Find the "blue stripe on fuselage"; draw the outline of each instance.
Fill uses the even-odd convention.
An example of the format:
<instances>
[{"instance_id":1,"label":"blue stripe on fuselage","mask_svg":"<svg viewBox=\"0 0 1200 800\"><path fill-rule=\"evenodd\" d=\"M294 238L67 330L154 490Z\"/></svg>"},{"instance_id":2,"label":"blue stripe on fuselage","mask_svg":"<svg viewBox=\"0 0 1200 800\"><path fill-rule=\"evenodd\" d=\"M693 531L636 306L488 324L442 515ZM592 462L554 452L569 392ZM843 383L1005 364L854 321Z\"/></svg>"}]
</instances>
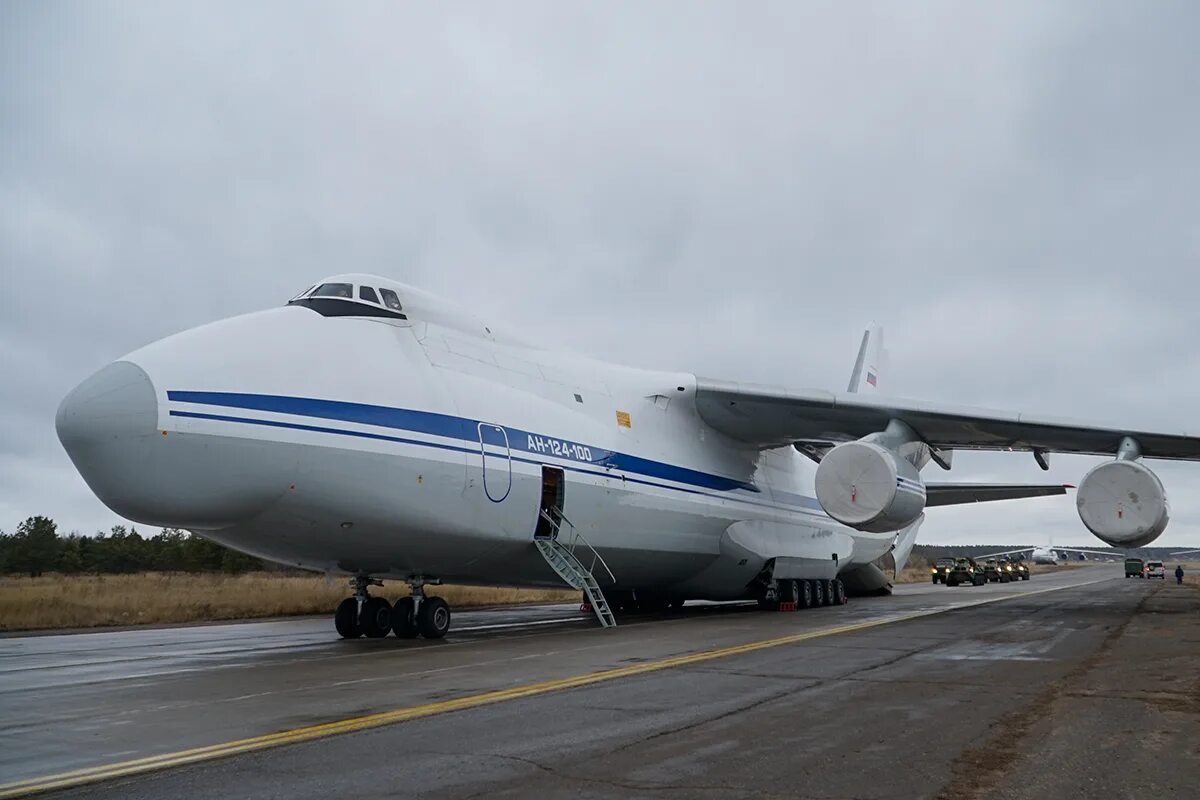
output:
<instances>
[{"instance_id":1,"label":"blue stripe on fuselage","mask_svg":"<svg viewBox=\"0 0 1200 800\"><path fill-rule=\"evenodd\" d=\"M175 402L245 409L340 421L419 433L475 443L479 442L478 428L480 421L432 412L322 399L226 392L167 391L168 399ZM505 426L511 449L538 455L545 455L719 491L743 490L758 492L758 488L751 483L583 444ZM313 428L322 432L354 433L338 429Z\"/></svg>"}]
</instances>

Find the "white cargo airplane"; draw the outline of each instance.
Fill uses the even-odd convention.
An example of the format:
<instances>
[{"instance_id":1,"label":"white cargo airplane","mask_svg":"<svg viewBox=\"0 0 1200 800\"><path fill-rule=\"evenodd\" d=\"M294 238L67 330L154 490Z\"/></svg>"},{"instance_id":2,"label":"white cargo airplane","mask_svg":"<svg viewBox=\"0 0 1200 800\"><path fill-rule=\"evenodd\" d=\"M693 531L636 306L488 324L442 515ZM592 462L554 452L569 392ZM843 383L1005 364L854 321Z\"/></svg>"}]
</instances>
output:
<instances>
[{"instance_id":1,"label":"white cargo airplane","mask_svg":"<svg viewBox=\"0 0 1200 800\"><path fill-rule=\"evenodd\" d=\"M953 449L1028 450L1045 469L1049 451L1116 455L1088 472L1078 488L1077 507L1085 525L1108 544L1134 546L1152 542L1167 526L1168 508L1162 484L1140 458L1200 460L1200 439L875 396L882 352L877 333L866 332L848 393L749 385L612 365L524 342L434 296L370 274L327 278L280 307L217 322L162 339L104 367L70 392L57 411L59 440L91 488L117 514L140 523L183 528L241 551L290 566L351 576L355 592L338 607L334 623L343 636L443 637L450 626L450 607L424 590L442 581L523 586L572 586L586 593L602 623L611 624L613 609L659 608L693 598L758 600L764 604L827 604L853 592L886 592L891 586L873 561L891 550L902 568L928 506L1064 493L1060 485L951 485L925 482L919 472L930 460L949 470ZM393 606L367 590L384 578L410 583L412 595Z\"/></svg>"},{"instance_id":2,"label":"white cargo airplane","mask_svg":"<svg viewBox=\"0 0 1200 800\"><path fill-rule=\"evenodd\" d=\"M1090 555L1103 557L1116 558L1119 554L1108 551L1100 551L1052 545L1052 541L1044 546L1034 546L1019 548L976 556L975 559L986 559L1012 555L1029 553L1030 560L1035 564L1050 565L1055 565L1061 560L1065 561L1069 559L1068 553L1079 554L1081 560L1086 560L1086 556Z\"/></svg>"}]
</instances>

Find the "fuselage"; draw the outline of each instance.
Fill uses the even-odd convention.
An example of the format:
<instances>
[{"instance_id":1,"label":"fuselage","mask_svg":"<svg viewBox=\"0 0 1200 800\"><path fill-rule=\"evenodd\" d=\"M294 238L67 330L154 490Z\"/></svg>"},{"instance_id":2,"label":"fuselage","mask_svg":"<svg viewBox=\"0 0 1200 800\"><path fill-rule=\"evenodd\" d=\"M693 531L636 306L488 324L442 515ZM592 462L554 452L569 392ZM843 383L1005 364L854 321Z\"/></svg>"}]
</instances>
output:
<instances>
[{"instance_id":1,"label":"fuselage","mask_svg":"<svg viewBox=\"0 0 1200 800\"><path fill-rule=\"evenodd\" d=\"M633 369L557 352L502 334L490 323L405 285L372 276L348 275L328 279L318 286L349 286L352 297L322 296L185 331L135 351L89 378L64 400L58 416L59 437L94 492L118 514L141 523L184 528L247 553L305 569L400 579L419 577L480 584L559 585L560 581L531 544L543 509L557 505L570 528L599 552L621 588L654 588L687 597L739 598L772 557L807 559L828 578L874 560L890 550L896 535L856 532L829 519L813 495L814 464L791 447L761 452L715 432L696 415L694 375ZM392 306L359 298L363 286L400 300Z\"/></svg>"}]
</instances>

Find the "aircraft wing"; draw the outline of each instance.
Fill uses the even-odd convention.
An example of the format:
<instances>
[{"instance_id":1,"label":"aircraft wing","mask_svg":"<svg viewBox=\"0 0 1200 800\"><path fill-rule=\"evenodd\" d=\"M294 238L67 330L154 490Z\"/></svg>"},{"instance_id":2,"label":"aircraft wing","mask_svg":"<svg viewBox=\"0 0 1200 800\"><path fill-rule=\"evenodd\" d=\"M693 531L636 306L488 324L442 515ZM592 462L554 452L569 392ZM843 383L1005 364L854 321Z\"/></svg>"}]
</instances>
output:
<instances>
[{"instance_id":1,"label":"aircraft wing","mask_svg":"<svg viewBox=\"0 0 1200 800\"><path fill-rule=\"evenodd\" d=\"M1023 553L1041 549L1047 549L1056 552L1085 553L1083 554L1111 557L1116 557L1122 554L1110 551L1096 551L1056 545L1038 545L991 553L972 556L976 559L983 559L1009 555L1017 553Z\"/></svg>"},{"instance_id":2,"label":"aircraft wing","mask_svg":"<svg viewBox=\"0 0 1200 800\"><path fill-rule=\"evenodd\" d=\"M1030 552L1040 548L1036 546L1029 546L1031 547L1026 547L991 553L972 556L972 558L979 559L996 558L996 557L1012 555L1013 554Z\"/></svg>"},{"instance_id":3,"label":"aircraft wing","mask_svg":"<svg viewBox=\"0 0 1200 800\"><path fill-rule=\"evenodd\" d=\"M952 505L1001 500L1065 494L1069 486L1062 484L983 484L961 483L926 483L926 506Z\"/></svg>"},{"instance_id":4,"label":"aircraft wing","mask_svg":"<svg viewBox=\"0 0 1200 800\"><path fill-rule=\"evenodd\" d=\"M1088 555L1093 555L1111 557L1116 557L1121 555L1121 553L1110 551L1096 551L1072 547L1068 547L1057 545L1051 545L1047 548L1055 552L1080 553Z\"/></svg>"},{"instance_id":5,"label":"aircraft wing","mask_svg":"<svg viewBox=\"0 0 1200 800\"><path fill-rule=\"evenodd\" d=\"M697 378L696 405L699 414L710 427L732 438L765 449L800 443L830 444L854 439L884 430L892 418L904 422L931 447L948 449L1047 451L1099 455L1114 455L1125 435L1138 441L1142 456L1155 459L1200 460L1200 437L1181 432L1170 433L1147 431L1011 412L962 407L874 395L791 389Z\"/></svg>"}]
</instances>

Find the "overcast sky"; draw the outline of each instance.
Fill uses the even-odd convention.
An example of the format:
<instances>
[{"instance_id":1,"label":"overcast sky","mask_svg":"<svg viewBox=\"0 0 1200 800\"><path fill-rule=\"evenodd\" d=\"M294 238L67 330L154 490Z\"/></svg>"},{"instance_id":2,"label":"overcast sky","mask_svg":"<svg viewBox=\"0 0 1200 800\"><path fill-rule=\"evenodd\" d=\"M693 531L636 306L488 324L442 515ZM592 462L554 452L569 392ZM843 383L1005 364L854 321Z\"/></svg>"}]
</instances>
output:
<instances>
[{"instance_id":1,"label":"overcast sky","mask_svg":"<svg viewBox=\"0 0 1200 800\"><path fill-rule=\"evenodd\" d=\"M1200 189L1200 5L1172 3L700 3L66 3L0 2L0 530L36 513L54 516L64 528L90 532L120 521L91 495L55 439L53 417L62 395L100 366L156 338L215 319L278 304L325 274L375 271L450 296L513 328L610 360L739 380L844 389L864 324L882 323L891 357L880 389L906 396L1195 432L1200 401L1197 343ZM931 510L919 541L1098 543L1078 521L1072 497ZM1076 482L1095 459L1055 457L1048 477L1025 455L959 454L949 476L930 466L930 479ZM1172 524L1159 544L1200 545L1200 464L1160 466L1172 503Z\"/></svg>"}]
</instances>

